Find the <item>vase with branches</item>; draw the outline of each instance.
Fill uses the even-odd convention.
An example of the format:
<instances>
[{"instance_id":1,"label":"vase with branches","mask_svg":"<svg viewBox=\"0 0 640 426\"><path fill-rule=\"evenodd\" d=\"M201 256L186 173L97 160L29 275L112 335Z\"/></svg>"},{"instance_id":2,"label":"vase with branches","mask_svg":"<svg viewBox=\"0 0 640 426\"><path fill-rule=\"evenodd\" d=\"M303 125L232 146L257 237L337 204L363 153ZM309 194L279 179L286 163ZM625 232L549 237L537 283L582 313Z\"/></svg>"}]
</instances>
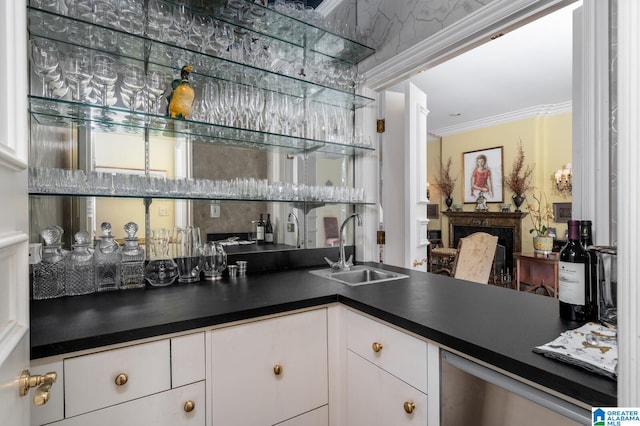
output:
<instances>
[{"instance_id":1,"label":"vase with branches","mask_svg":"<svg viewBox=\"0 0 640 426\"><path fill-rule=\"evenodd\" d=\"M518 147L518 152L515 159L510 173L505 176L504 181L505 186L513 192L512 198L516 207L516 212L521 212L520 208L526 197L525 192L532 189L532 182L534 166L528 165L525 166L525 156L522 144L522 140L520 140Z\"/></svg>"},{"instance_id":2,"label":"vase with branches","mask_svg":"<svg viewBox=\"0 0 640 426\"><path fill-rule=\"evenodd\" d=\"M451 206L453 201L452 196L453 191L455 187L455 182L457 178L453 178L451 175L451 170L452 160L450 156L444 165L441 159L438 170L433 185L444 197L445 195L445 200L447 207L447 211L451 211Z\"/></svg>"}]
</instances>

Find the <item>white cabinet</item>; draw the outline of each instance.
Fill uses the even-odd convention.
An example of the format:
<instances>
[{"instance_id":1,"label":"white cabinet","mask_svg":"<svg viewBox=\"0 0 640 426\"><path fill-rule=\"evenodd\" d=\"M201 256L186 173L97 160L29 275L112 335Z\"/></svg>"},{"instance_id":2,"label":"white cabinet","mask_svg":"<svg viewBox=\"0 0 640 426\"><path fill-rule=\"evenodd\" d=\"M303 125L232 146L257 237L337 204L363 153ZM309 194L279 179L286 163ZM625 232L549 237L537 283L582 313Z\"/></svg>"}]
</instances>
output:
<instances>
[{"instance_id":1,"label":"white cabinet","mask_svg":"<svg viewBox=\"0 0 640 426\"><path fill-rule=\"evenodd\" d=\"M324 406L307 413L301 415L283 422L276 425L278 426L328 426L329 422L329 414L328 405Z\"/></svg>"},{"instance_id":2,"label":"white cabinet","mask_svg":"<svg viewBox=\"0 0 640 426\"><path fill-rule=\"evenodd\" d=\"M205 344L204 333L200 332L103 351L75 356L70 356L44 364L37 365L35 370L58 371L58 379L51 391L51 401L42 407L32 406L32 425L38 425L56 421L63 425L140 425L145 424L168 425L205 425Z\"/></svg>"},{"instance_id":3,"label":"white cabinet","mask_svg":"<svg viewBox=\"0 0 640 426\"><path fill-rule=\"evenodd\" d=\"M247 426L258 425L263 426L276 424L328 404L327 329L327 309L319 309L211 331L211 390L213 426L238 425Z\"/></svg>"},{"instance_id":4,"label":"white cabinet","mask_svg":"<svg viewBox=\"0 0 640 426\"><path fill-rule=\"evenodd\" d=\"M348 310L346 317L347 353L346 369L347 375L347 385L346 416L348 425L398 425L409 424L416 425L439 424L439 375L438 366L439 360L437 347L377 321Z\"/></svg>"}]
</instances>

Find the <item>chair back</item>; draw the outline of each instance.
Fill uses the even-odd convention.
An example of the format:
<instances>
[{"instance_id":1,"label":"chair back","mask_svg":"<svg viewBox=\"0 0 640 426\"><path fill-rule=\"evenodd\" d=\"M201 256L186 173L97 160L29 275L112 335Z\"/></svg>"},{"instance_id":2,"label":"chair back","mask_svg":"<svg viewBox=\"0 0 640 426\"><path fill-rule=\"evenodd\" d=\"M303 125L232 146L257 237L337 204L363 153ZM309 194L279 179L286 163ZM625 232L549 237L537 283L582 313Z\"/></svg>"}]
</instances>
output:
<instances>
[{"instance_id":1,"label":"chair back","mask_svg":"<svg viewBox=\"0 0 640 426\"><path fill-rule=\"evenodd\" d=\"M484 284L488 284L495 256L498 239L498 237L482 232L478 232L465 237L461 238L458 245L458 252L454 268L453 277Z\"/></svg>"},{"instance_id":2,"label":"chair back","mask_svg":"<svg viewBox=\"0 0 640 426\"><path fill-rule=\"evenodd\" d=\"M325 238L325 244L329 246L334 246L339 245L340 240L338 220L337 217L324 217L323 220L324 224Z\"/></svg>"}]
</instances>

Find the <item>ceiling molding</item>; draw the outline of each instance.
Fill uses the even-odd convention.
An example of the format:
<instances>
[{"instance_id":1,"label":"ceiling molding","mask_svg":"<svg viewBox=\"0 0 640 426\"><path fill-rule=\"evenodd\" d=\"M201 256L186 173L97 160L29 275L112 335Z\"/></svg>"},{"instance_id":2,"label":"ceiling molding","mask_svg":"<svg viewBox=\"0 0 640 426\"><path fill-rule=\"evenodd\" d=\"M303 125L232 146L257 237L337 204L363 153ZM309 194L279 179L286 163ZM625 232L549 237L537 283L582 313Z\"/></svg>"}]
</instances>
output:
<instances>
[{"instance_id":1,"label":"ceiling molding","mask_svg":"<svg viewBox=\"0 0 640 426\"><path fill-rule=\"evenodd\" d=\"M495 33L519 26L540 16L570 4L574 0L494 0L494 1L411 47L379 65L365 72L367 86L376 91L383 90L396 84L410 77L419 71L430 68L487 41ZM363 64L366 69L366 59Z\"/></svg>"},{"instance_id":2,"label":"ceiling molding","mask_svg":"<svg viewBox=\"0 0 640 426\"><path fill-rule=\"evenodd\" d=\"M540 105L521 109L481 119L446 127L438 129L433 129L429 131L431 141L433 136L441 137L465 132L525 119L550 116L571 112L572 110L572 102L568 101L557 104Z\"/></svg>"}]
</instances>

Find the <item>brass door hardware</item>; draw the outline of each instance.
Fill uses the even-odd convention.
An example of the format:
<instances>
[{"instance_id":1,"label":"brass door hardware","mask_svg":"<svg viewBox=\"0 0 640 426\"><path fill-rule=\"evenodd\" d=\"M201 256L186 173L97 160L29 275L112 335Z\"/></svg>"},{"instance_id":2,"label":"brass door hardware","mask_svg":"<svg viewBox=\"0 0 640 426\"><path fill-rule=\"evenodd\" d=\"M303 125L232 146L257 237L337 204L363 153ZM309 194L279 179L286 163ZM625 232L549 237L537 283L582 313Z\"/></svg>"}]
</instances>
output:
<instances>
[{"instance_id":1,"label":"brass door hardware","mask_svg":"<svg viewBox=\"0 0 640 426\"><path fill-rule=\"evenodd\" d=\"M407 414L411 414L415 409L415 404L416 403L407 401L408 402L404 402L403 406L405 411Z\"/></svg>"},{"instance_id":2,"label":"brass door hardware","mask_svg":"<svg viewBox=\"0 0 640 426\"><path fill-rule=\"evenodd\" d=\"M372 350L377 353L378 353L383 349L383 345L381 343L375 342L372 345Z\"/></svg>"},{"instance_id":3,"label":"brass door hardware","mask_svg":"<svg viewBox=\"0 0 640 426\"><path fill-rule=\"evenodd\" d=\"M420 260L414 259L412 264L413 264L414 269L415 267L423 265L427 260L427 258L425 257Z\"/></svg>"},{"instance_id":4,"label":"brass door hardware","mask_svg":"<svg viewBox=\"0 0 640 426\"><path fill-rule=\"evenodd\" d=\"M191 400L187 400L184 404L184 411L188 413L193 411L195 408L195 402Z\"/></svg>"},{"instance_id":5,"label":"brass door hardware","mask_svg":"<svg viewBox=\"0 0 640 426\"><path fill-rule=\"evenodd\" d=\"M376 122L376 129L377 133L384 133L385 131L385 119L377 119Z\"/></svg>"},{"instance_id":6,"label":"brass door hardware","mask_svg":"<svg viewBox=\"0 0 640 426\"><path fill-rule=\"evenodd\" d=\"M275 365L273 368L274 373L275 375L279 375L281 374L283 369L281 365Z\"/></svg>"},{"instance_id":7,"label":"brass door hardware","mask_svg":"<svg viewBox=\"0 0 640 426\"><path fill-rule=\"evenodd\" d=\"M125 373L121 373L117 375L115 379L115 383L117 386L121 386L125 385L128 381L128 375Z\"/></svg>"},{"instance_id":8,"label":"brass door hardware","mask_svg":"<svg viewBox=\"0 0 640 426\"><path fill-rule=\"evenodd\" d=\"M23 370L19 379L19 396L26 396L28 393L30 388L37 387L33 399L35 405L40 406L46 404L50 397L50 389L57 379L57 372L49 372L43 375L37 375L31 376L29 370Z\"/></svg>"}]
</instances>

